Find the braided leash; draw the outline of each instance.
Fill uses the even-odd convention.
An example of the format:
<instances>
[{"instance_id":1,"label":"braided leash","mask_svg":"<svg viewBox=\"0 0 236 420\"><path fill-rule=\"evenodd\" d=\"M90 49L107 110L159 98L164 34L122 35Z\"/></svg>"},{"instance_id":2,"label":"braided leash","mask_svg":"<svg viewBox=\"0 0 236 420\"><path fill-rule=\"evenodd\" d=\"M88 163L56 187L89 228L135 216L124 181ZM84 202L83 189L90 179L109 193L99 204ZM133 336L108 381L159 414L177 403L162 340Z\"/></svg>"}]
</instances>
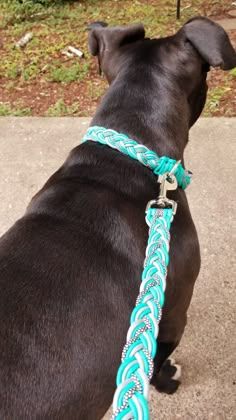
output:
<instances>
[{"instance_id":1,"label":"braided leash","mask_svg":"<svg viewBox=\"0 0 236 420\"><path fill-rule=\"evenodd\" d=\"M166 286L167 268L169 261L170 227L177 208L176 202L167 198L166 194L168 190L174 190L178 186L184 189L189 185L191 178L191 173L185 170L179 162L164 156L159 158L156 153L130 139L126 135L117 133L116 131L95 126L88 129L83 141L91 140L111 147L131 157L151 169L158 178L160 185L160 193L158 198L149 202L146 209L146 222L149 227L149 236L139 294L134 309L131 314L130 323L126 343L123 349L120 366L118 370L116 381L117 387L113 401L113 414L111 420L149 420L148 402L149 384L153 374L154 364L153 360L157 350L157 339L164 301L164 294Z\"/></svg>"},{"instance_id":2,"label":"braided leash","mask_svg":"<svg viewBox=\"0 0 236 420\"><path fill-rule=\"evenodd\" d=\"M149 227L149 236L140 289L136 304L130 319L130 327L127 334L127 341L122 353L122 362L118 371L116 383L117 387L113 401L113 413L112 420L145 420L149 419L149 412L147 400L149 391L149 382L152 378L154 365L153 361L157 348L157 338L164 300L164 293L166 286L166 282L170 236L169 230L173 219L173 209L160 209L148 208L146 215L146 221Z\"/></svg>"}]
</instances>

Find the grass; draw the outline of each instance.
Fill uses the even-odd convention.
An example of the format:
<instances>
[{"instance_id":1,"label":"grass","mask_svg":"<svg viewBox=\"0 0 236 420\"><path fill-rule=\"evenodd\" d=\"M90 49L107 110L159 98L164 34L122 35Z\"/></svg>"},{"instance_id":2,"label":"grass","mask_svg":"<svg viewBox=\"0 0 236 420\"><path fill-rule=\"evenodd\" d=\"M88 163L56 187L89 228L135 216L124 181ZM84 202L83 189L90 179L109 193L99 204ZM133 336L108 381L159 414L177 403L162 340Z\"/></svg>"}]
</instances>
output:
<instances>
[{"instance_id":1,"label":"grass","mask_svg":"<svg viewBox=\"0 0 236 420\"><path fill-rule=\"evenodd\" d=\"M58 61L54 61L54 63L50 65L49 65L47 73L47 80L52 82L56 82L69 83L78 80L83 80L88 74L89 67L87 63L86 62L78 63L71 64L69 67L63 64L61 64L59 60Z\"/></svg>"},{"instance_id":2,"label":"grass","mask_svg":"<svg viewBox=\"0 0 236 420\"><path fill-rule=\"evenodd\" d=\"M72 116L77 116L81 115L81 111L80 111L78 102L75 102L71 105L67 105L65 104L63 99L59 99L55 104L55 105L49 107L49 108L45 114L45 116L52 117L65 116L69 116L74 115Z\"/></svg>"},{"instance_id":3,"label":"grass","mask_svg":"<svg viewBox=\"0 0 236 420\"><path fill-rule=\"evenodd\" d=\"M236 68L235 68L230 71L230 75L233 77L236 77Z\"/></svg>"},{"instance_id":4,"label":"grass","mask_svg":"<svg viewBox=\"0 0 236 420\"><path fill-rule=\"evenodd\" d=\"M6 103L0 102L0 116L15 116L19 117L26 116L30 116L31 114L31 110L30 108L26 108L20 109L19 105L18 104L16 109L12 109L11 105L8 103Z\"/></svg>"},{"instance_id":5,"label":"grass","mask_svg":"<svg viewBox=\"0 0 236 420\"><path fill-rule=\"evenodd\" d=\"M52 81L60 83L69 83L75 80L82 80L87 76L89 68L89 64L83 60L73 59L69 63L65 64L61 51L69 45L78 43L78 35L73 26L77 26L79 11L83 9L82 7L76 8L76 12L72 13L69 3L60 8L61 1L56 3L48 1L49 7L45 8L40 4L34 3L30 0L25 0L21 6L17 0L7 1L3 1L0 5L0 23L1 31L8 40L4 45L4 50L0 65L0 76L10 79L22 79L26 81L32 80L38 78ZM24 49L19 49L15 47L15 43L28 31L33 32L33 38ZM88 33L84 33L83 45L84 44Z\"/></svg>"},{"instance_id":6,"label":"grass","mask_svg":"<svg viewBox=\"0 0 236 420\"><path fill-rule=\"evenodd\" d=\"M105 79L106 78L102 79L99 82L91 81L90 80L87 82L88 94L90 96L91 100L97 100L102 97L102 96L105 92L107 88L107 83Z\"/></svg>"},{"instance_id":7,"label":"grass","mask_svg":"<svg viewBox=\"0 0 236 420\"><path fill-rule=\"evenodd\" d=\"M233 7L230 0L181 0L182 7L181 20L176 22L176 2L172 0L147 1L143 0L126 0L122 2L115 0L81 0L76 2L59 0L20 0L0 0L0 40L2 38L0 68L0 85L5 93L14 92L14 88L19 85L22 90L28 85L35 83L45 91L48 83L53 83L55 90L59 91L60 87L66 90L69 84L76 84L90 96L90 100L94 103L104 91L106 83L97 76L94 58L90 57L87 46L87 39L88 33L86 29L88 23L98 20L106 21L110 25L131 24L142 21L147 29L147 36L161 36L174 33L187 19L197 14L214 14ZM231 87L232 81L225 77L219 89L211 92L206 112L210 115L214 115L221 97L228 94L227 89ZM85 58L81 59L77 57L69 58L62 55L62 51L70 45L77 47L84 52ZM26 32L32 32L33 38L23 49L15 48L16 43ZM63 115L67 112L59 101L63 95L58 93L57 102L59 106L54 105L57 115ZM32 108L31 112L34 116L34 105L30 103L30 96L25 104L25 109ZM11 109L15 108L13 93L10 100ZM73 97L70 103L64 107L73 106ZM51 110L47 112L55 112Z\"/></svg>"},{"instance_id":8,"label":"grass","mask_svg":"<svg viewBox=\"0 0 236 420\"><path fill-rule=\"evenodd\" d=\"M209 117L213 115L218 110L221 105L221 103L224 99L228 104L227 108L225 111L224 115L229 117L234 116L235 116L235 111L230 105L231 101L227 101L227 94L234 90L234 80L236 76L236 69L232 69L229 73L224 75L224 82L225 83L220 86L215 87L211 87L208 92L208 97L207 102L204 109L204 116Z\"/></svg>"},{"instance_id":9,"label":"grass","mask_svg":"<svg viewBox=\"0 0 236 420\"><path fill-rule=\"evenodd\" d=\"M220 101L226 93L230 91L230 87L225 86L223 87L216 87L211 89L208 93L208 99L207 103L205 107L205 111L204 112L205 116L212 116L210 115L219 108L220 102Z\"/></svg>"}]
</instances>

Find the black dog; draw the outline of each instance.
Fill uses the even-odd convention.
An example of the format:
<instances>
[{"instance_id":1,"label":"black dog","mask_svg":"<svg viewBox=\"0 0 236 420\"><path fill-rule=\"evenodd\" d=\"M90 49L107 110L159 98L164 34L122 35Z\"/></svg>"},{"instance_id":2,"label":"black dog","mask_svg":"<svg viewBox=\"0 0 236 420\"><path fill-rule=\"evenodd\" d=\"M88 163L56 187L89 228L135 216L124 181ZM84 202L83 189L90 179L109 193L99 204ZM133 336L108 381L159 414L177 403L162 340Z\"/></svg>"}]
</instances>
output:
<instances>
[{"instance_id":1,"label":"black dog","mask_svg":"<svg viewBox=\"0 0 236 420\"><path fill-rule=\"evenodd\" d=\"M148 231L144 218L146 203L158 195L157 180L150 170L108 147L88 142L74 149L62 167L50 178L42 189L32 200L24 216L0 239L0 420L30 420L37 419L94 420L101 419L111 403L115 385L115 377L129 324L129 318L138 293ZM220 66L224 71L236 67L236 55L224 30L206 18L197 18L188 22L176 35L161 39L145 39L143 25L136 25L126 28L96 29L90 33L89 44L92 54L98 56L101 67L111 85L91 123L116 130L156 151L159 156L165 155L182 161L189 130L199 116L205 103L207 90L206 77L210 66ZM177 389L176 368L165 361L180 342L186 323L186 314L200 266L199 244L184 192L179 189L170 195L179 205L172 227L170 256L165 305L159 336L159 349L155 364L153 383L159 390L171 393Z\"/></svg>"}]
</instances>

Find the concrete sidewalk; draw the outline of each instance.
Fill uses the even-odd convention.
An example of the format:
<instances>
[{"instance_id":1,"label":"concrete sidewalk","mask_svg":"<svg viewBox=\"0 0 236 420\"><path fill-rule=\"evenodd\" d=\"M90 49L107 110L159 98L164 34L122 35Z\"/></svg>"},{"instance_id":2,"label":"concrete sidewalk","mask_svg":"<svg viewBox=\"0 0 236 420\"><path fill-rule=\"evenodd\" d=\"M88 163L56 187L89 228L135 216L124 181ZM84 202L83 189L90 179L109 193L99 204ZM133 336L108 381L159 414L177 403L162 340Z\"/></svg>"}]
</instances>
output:
<instances>
[{"instance_id":1,"label":"concrete sidewalk","mask_svg":"<svg viewBox=\"0 0 236 420\"><path fill-rule=\"evenodd\" d=\"M182 385L176 395L168 396L157 394L152 388L150 405L152 420L173 420L177 419L188 420L194 419L201 420L236 420L236 276L235 253L236 249L235 226L235 164L236 160L235 145L236 119L220 119L214 118L200 120L191 132L191 140L185 157L186 167L194 172L193 182L187 193L201 243L202 261L201 273L197 283L189 315L189 320L184 337L174 357L183 365ZM4 232L23 212L30 198L47 179L49 175L61 165L71 148L80 142L90 120L79 118L0 118L0 233Z\"/></svg>"}]
</instances>

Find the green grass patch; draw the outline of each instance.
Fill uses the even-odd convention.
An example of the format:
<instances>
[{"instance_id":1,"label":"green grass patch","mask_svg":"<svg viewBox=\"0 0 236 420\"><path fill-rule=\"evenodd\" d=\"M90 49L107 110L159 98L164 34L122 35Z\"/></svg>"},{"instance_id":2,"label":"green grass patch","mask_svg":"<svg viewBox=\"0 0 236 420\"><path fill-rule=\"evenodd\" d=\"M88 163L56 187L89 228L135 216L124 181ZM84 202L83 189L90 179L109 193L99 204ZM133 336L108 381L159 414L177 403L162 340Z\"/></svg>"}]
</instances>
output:
<instances>
[{"instance_id":1,"label":"green grass patch","mask_svg":"<svg viewBox=\"0 0 236 420\"><path fill-rule=\"evenodd\" d=\"M5 68L5 73L6 77L12 80L16 79L21 73L21 71L17 64L18 63L8 63Z\"/></svg>"},{"instance_id":2,"label":"green grass patch","mask_svg":"<svg viewBox=\"0 0 236 420\"><path fill-rule=\"evenodd\" d=\"M45 116L51 117L70 116L76 116L81 115L81 111L79 107L79 103L77 102L75 102L71 105L66 105L63 99L59 99L54 105L50 106L46 113L45 112Z\"/></svg>"},{"instance_id":3,"label":"green grass patch","mask_svg":"<svg viewBox=\"0 0 236 420\"><path fill-rule=\"evenodd\" d=\"M236 77L236 68L235 68L230 71L230 75L233 77Z\"/></svg>"},{"instance_id":4,"label":"green grass patch","mask_svg":"<svg viewBox=\"0 0 236 420\"><path fill-rule=\"evenodd\" d=\"M87 90L88 94L92 101L93 100L97 100L101 98L104 94L108 87L108 86L106 81L105 78L101 79L99 83L95 82L89 80L87 83Z\"/></svg>"},{"instance_id":5,"label":"green grass patch","mask_svg":"<svg viewBox=\"0 0 236 420\"><path fill-rule=\"evenodd\" d=\"M217 87L211 88L208 92L208 97L204 112L205 116L210 116L219 108L220 102L223 97L223 96L227 94L227 92L230 92L231 88L228 86L223 86L221 87Z\"/></svg>"},{"instance_id":6,"label":"green grass patch","mask_svg":"<svg viewBox=\"0 0 236 420\"><path fill-rule=\"evenodd\" d=\"M18 108L19 105L18 104L16 109L12 108L10 104L8 103L0 102L0 116L22 116L30 116L31 114L31 108L28 107L21 109Z\"/></svg>"},{"instance_id":7,"label":"green grass patch","mask_svg":"<svg viewBox=\"0 0 236 420\"><path fill-rule=\"evenodd\" d=\"M80 63L71 64L70 66L67 66L63 64L59 61L55 61L53 64L49 65L48 69L47 70L47 75L46 77L48 81L53 82L66 83L70 83L77 80L83 80L88 74L89 67L87 63L86 62Z\"/></svg>"}]
</instances>

